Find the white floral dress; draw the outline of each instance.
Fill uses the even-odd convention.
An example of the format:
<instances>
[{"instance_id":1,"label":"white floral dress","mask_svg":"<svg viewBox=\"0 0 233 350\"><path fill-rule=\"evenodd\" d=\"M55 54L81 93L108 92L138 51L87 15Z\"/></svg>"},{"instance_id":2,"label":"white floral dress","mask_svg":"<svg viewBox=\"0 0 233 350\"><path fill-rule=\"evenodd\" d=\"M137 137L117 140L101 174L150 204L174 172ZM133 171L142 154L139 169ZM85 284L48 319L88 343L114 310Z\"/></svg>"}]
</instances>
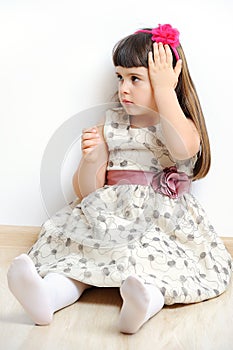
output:
<instances>
[{"instance_id":1,"label":"white floral dress","mask_svg":"<svg viewBox=\"0 0 233 350\"><path fill-rule=\"evenodd\" d=\"M120 287L123 281L130 275L138 275L144 282L157 286L164 295L166 304L199 302L217 296L225 291L230 281L232 268L231 256L209 222L205 212L191 192L174 199L154 191L151 185L126 184L107 185L90 194L81 201L77 200L57 213L43 224L39 237L29 253L39 273L42 277L52 271L94 286L105 287ZM134 170L158 172L167 167L174 166L191 177L197 156L185 161L174 161L166 148L159 124L151 127L138 129L131 127L129 117L120 109L107 111L104 132L109 149L108 170Z\"/></svg>"}]
</instances>

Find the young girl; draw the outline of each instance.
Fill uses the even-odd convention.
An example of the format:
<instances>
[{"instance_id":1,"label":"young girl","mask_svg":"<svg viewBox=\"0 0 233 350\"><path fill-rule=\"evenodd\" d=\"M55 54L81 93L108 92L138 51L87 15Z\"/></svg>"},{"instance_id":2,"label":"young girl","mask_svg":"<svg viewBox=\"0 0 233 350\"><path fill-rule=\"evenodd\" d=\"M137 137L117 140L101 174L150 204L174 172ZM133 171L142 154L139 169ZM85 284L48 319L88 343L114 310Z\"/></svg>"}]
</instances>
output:
<instances>
[{"instance_id":1,"label":"young girl","mask_svg":"<svg viewBox=\"0 0 233 350\"><path fill-rule=\"evenodd\" d=\"M210 164L210 152L207 132L200 104L189 73L183 50L179 42L179 32L167 24L151 29L140 30L118 42L113 51L113 59L119 84L118 93L120 106L107 111L104 125L82 131L82 159L72 181L79 199L59 212L44 224L38 239L28 254L23 254L14 259L8 273L9 288L35 323L41 325L49 324L52 320L54 312L77 301L85 289L92 287L119 287L123 302L120 313L119 328L122 333L135 333L149 319L160 311L165 304L200 302L218 296L226 290L230 280L232 268L232 258L209 222L203 209L189 191L191 181L204 177L208 172Z\"/></svg>"}]
</instances>

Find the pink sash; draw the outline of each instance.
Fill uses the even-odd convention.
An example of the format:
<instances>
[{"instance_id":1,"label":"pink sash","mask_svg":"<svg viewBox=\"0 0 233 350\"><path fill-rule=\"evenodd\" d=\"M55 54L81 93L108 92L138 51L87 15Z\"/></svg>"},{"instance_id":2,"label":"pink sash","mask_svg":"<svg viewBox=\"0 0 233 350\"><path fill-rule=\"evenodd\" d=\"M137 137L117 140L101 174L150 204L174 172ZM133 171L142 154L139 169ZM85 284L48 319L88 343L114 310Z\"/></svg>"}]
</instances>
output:
<instances>
[{"instance_id":1,"label":"pink sash","mask_svg":"<svg viewBox=\"0 0 233 350\"><path fill-rule=\"evenodd\" d=\"M159 193L167 196L173 199L177 198L188 192L191 184L191 180L186 173L182 172L178 172L176 166L168 167L157 173L144 171L130 170L109 170L107 173L107 185L114 185L135 184L147 186L151 186L155 191Z\"/></svg>"}]
</instances>

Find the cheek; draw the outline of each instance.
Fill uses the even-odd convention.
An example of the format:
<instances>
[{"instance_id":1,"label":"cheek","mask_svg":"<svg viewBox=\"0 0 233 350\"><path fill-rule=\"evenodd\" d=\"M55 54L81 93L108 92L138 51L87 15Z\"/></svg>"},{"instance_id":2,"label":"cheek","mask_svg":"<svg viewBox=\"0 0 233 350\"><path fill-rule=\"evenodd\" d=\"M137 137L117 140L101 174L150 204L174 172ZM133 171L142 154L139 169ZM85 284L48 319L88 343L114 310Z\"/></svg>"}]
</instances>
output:
<instances>
[{"instance_id":1,"label":"cheek","mask_svg":"<svg viewBox=\"0 0 233 350\"><path fill-rule=\"evenodd\" d=\"M157 107L155 99L152 91L150 90L146 91L145 90L143 94L141 94L141 100L142 104L143 104L148 107L152 109L158 110L157 109Z\"/></svg>"},{"instance_id":2,"label":"cheek","mask_svg":"<svg viewBox=\"0 0 233 350\"><path fill-rule=\"evenodd\" d=\"M139 98L142 100L140 101L144 101L145 104L149 104L149 105L154 101L154 97L153 94L152 94L150 89L146 89L142 91L141 92L139 96Z\"/></svg>"}]
</instances>

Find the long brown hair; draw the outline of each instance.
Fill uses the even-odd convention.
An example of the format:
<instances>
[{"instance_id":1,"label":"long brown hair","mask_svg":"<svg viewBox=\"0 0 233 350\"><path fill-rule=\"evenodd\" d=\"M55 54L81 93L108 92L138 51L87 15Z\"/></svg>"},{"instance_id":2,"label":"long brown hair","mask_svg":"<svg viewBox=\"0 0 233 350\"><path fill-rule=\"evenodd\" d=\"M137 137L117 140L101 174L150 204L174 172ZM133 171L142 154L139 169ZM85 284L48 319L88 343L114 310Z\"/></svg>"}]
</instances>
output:
<instances>
[{"instance_id":1,"label":"long brown hair","mask_svg":"<svg viewBox=\"0 0 233 350\"><path fill-rule=\"evenodd\" d=\"M186 117L191 119L194 123L200 136L201 144L201 149L198 155L198 158L194 169L193 180L199 179L205 177L209 170L211 161L210 144L204 117L198 96L193 82L190 75L184 52L180 44L177 48L179 56L182 60L182 68L175 91L176 91L177 97L181 107ZM113 48L113 62L115 66L121 66L127 68L144 66L143 67L148 68L148 55L149 51L153 51L153 42L151 39L151 34L139 32L128 36L119 41ZM173 68L176 63L176 58L173 51ZM144 28L150 30L152 28Z\"/></svg>"}]
</instances>

